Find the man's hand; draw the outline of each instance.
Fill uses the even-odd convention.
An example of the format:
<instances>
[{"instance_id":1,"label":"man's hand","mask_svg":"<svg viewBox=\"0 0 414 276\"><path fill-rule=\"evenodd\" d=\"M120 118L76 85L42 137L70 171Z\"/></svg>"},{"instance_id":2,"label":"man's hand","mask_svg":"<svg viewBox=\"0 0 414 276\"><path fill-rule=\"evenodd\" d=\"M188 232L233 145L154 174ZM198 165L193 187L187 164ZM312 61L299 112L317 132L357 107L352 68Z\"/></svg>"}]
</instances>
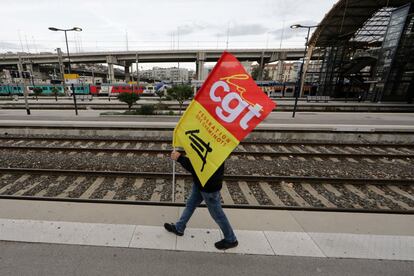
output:
<instances>
[{"instance_id":1,"label":"man's hand","mask_svg":"<svg viewBox=\"0 0 414 276\"><path fill-rule=\"evenodd\" d=\"M179 157L181 155L177 150L176 152L175 150L171 152L171 159L175 160L176 161Z\"/></svg>"}]
</instances>

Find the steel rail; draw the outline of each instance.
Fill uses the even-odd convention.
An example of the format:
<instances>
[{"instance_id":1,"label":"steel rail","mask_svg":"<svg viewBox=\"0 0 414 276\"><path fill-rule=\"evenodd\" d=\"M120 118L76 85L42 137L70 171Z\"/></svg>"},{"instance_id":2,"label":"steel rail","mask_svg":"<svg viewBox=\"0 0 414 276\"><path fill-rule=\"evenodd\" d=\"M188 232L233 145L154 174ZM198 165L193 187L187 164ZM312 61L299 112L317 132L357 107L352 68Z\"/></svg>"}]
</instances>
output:
<instances>
[{"instance_id":1,"label":"steel rail","mask_svg":"<svg viewBox=\"0 0 414 276\"><path fill-rule=\"evenodd\" d=\"M224 181L241 181L256 182L260 181L275 182L285 181L292 182L332 183L336 183L338 184L343 183L359 185L373 184L378 185L387 185L391 184L396 185L414 185L414 179L386 179L364 178L320 177L298 176L270 176L248 175L224 175ZM167 179L172 177L172 173L148 172L113 171L100 171L78 170L45 169L29 168L0 168L0 173L16 173L21 174L25 173L34 174L42 174L59 175L63 174L80 175L89 175L111 177L123 176L124 177L134 177L157 178L163 178ZM176 173L176 177L191 178L191 174L183 173Z\"/></svg>"},{"instance_id":2,"label":"steel rail","mask_svg":"<svg viewBox=\"0 0 414 276\"><path fill-rule=\"evenodd\" d=\"M379 209L348 208L316 207L285 206L259 205L237 204L231 205L223 204L223 208L234 209L263 210L275 210L298 211L338 212L343 213L368 213L389 214L393 214L414 215L414 210L401 210ZM167 201L163 202L143 201L118 200L96 199L64 198L48 197L23 196L7 195L0 195L0 199L9 200L19 200L42 201L77 203L89 203L108 204L131 205L146 205L168 207L181 207L185 206L185 203L180 203ZM206 204L202 204L201 207L205 208Z\"/></svg>"},{"instance_id":3,"label":"steel rail","mask_svg":"<svg viewBox=\"0 0 414 276\"><path fill-rule=\"evenodd\" d=\"M126 138L128 137L113 138L95 137L97 138L79 137L38 137L16 136L4 135L0 136L0 140L23 140L60 141L72 141L95 142L132 142L149 143L147 142L156 143L172 143L172 138L157 138L156 140L149 138ZM337 146L344 147L348 146L361 147L396 147L394 148L403 147L414 148L414 144L404 144L382 143L355 143L343 142L339 143L325 142L321 142L317 141L313 142L303 141L304 142L294 141L264 141L246 140L239 143L242 145L281 145L294 146L298 145L321 146Z\"/></svg>"},{"instance_id":4,"label":"steel rail","mask_svg":"<svg viewBox=\"0 0 414 276\"><path fill-rule=\"evenodd\" d=\"M299 152L288 152L266 151L242 151L236 150L231 153L234 155L268 156L289 156L312 157L337 157L342 158L346 157L367 158L414 158L414 154L380 153L329 153ZM24 150L31 151L29 150L44 151L61 151L84 152L110 152L133 153L169 154L173 149L158 149L114 148L86 147L76 147L34 146L10 146L0 145L0 150Z\"/></svg>"}]
</instances>

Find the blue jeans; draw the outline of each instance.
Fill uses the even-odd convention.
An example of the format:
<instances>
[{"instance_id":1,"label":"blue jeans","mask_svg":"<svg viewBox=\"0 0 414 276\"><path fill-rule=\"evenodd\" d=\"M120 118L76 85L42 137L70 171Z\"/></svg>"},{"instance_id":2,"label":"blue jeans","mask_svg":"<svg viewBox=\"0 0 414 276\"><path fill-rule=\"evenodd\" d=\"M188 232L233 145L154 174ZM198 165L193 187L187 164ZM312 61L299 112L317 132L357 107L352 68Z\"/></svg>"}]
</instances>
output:
<instances>
[{"instance_id":1,"label":"blue jeans","mask_svg":"<svg viewBox=\"0 0 414 276\"><path fill-rule=\"evenodd\" d=\"M195 210L201 203L204 200L208 208L210 214L214 220L218 225L223 233L224 239L228 242L233 242L237 240L232 228L222 208L221 203L221 197L219 191L211 193L202 192L194 183L192 186L192 191L190 197L187 199L186 206L180 218L175 225L178 232L184 233L185 228L187 223L191 217Z\"/></svg>"}]
</instances>

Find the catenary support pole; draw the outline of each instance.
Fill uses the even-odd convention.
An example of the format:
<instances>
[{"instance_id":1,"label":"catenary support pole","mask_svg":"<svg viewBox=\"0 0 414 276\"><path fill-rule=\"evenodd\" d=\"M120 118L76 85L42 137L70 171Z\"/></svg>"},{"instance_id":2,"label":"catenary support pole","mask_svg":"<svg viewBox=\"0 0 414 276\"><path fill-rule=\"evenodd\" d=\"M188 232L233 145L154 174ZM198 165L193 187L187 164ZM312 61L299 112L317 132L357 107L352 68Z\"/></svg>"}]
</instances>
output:
<instances>
[{"instance_id":1,"label":"catenary support pole","mask_svg":"<svg viewBox=\"0 0 414 276\"><path fill-rule=\"evenodd\" d=\"M20 54L18 57L19 59L18 69L21 81L22 81L22 87L24 96L25 106L27 114L28 115L30 115L31 114L30 109L28 103L28 92L26 88L23 76L23 66Z\"/></svg>"},{"instance_id":2,"label":"catenary support pole","mask_svg":"<svg viewBox=\"0 0 414 276\"><path fill-rule=\"evenodd\" d=\"M75 110L75 114L78 115L78 111L76 99L76 94L73 82L71 85L71 86L73 98Z\"/></svg>"},{"instance_id":3,"label":"catenary support pole","mask_svg":"<svg viewBox=\"0 0 414 276\"><path fill-rule=\"evenodd\" d=\"M137 84L138 94L139 92L140 79L139 72L139 57L137 53L136 55L136 68L137 80Z\"/></svg>"},{"instance_id":4,"label":"catenary support pole","mask_svg":"<svg viewBox=\"0 0 414 276\"><path fill-rule=\"evenodd\" d=\"M293 119L295 116L295 114L297 109L298 97L299 97L301 93L302 83L302 78L305 76L302 76L303 72L304 62L305 64L306 55L307 51L308 43L310 32L311 27L307 27L307 35L306 39L305 48L303 56L303 61L302 61L299 73L299 78L295 87L295 100L292 117Z\"/></svg>"}]
</instances>

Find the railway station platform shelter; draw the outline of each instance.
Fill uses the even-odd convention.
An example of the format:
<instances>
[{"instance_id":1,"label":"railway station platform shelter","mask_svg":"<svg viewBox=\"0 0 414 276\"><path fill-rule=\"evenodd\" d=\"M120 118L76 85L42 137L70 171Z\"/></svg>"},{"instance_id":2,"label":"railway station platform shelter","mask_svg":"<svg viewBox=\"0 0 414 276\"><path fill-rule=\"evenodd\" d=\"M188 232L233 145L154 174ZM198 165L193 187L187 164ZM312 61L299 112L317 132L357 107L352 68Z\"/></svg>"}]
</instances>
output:
<instances>
[{"instance_id":1,"label":"railway station platform shelter","mask_svg":"<svg viewBox=\"0 0 414 276\"><path fill-rule=\"evenodd\" d=\"M374 102L395 101L412 103L414 96L414 57L412 53L414 48L414 0L339 0L318 25L311 37L308 44L307 58L305 59L304 74L318 74L319 85L316 96L328 96L335 98L351 98Z\"/></svg>"}]
</instances>

